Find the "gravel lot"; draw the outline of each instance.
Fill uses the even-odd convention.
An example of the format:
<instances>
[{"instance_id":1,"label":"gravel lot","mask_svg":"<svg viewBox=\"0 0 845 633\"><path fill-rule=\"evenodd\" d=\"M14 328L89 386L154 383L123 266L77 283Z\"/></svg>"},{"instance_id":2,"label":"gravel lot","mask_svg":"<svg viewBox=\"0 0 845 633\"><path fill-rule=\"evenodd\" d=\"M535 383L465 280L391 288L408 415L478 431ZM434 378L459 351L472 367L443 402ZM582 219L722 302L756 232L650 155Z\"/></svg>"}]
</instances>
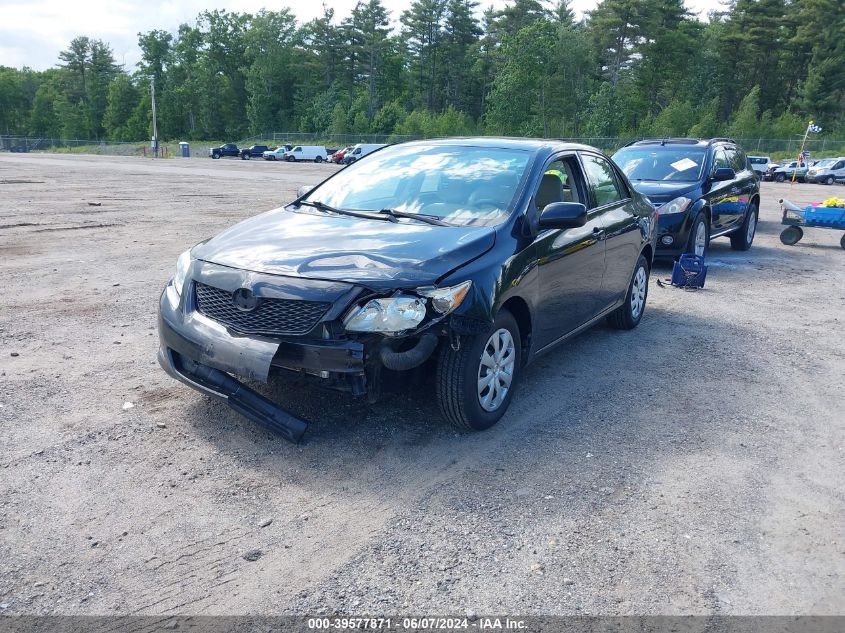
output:
<instances>
[{"instance_id":1,"label":"gravel lot","mask_svg":"<svg viewBox=\"0 0 845 633\"><path fill-rule=\"evenodd\" d=\"M520 613L530 614L842 614L845 591L845 252L839 247L840 231L810 230L794 248L780 245L778 197L804 203L845 194L845 186L764 184L759 234L749 253L732 252L726 238L713 242L706 291L659 288L652 277L648 309L639 329L624 334L598 326L539 360L525 372L508 415L488 433L459 434L440 421L428 390L391 395L377 405L297 386L273 386L272 394L312 423L303 445L294 446L167 377L156 363L156 302L180 251L228 225L291 199L298 185L317 182L335 167L221 160L4 154L0 158L0 549L0 609L7 613L52 614Z\"/></svg>"}]
</instances>

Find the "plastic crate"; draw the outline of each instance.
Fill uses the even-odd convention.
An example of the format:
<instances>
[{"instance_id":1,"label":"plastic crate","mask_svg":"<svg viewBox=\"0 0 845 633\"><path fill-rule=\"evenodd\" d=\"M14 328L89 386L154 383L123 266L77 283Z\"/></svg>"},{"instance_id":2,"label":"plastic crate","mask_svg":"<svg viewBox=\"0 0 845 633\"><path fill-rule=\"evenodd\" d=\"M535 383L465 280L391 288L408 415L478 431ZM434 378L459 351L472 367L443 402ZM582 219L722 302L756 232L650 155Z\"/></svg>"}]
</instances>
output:
<instances>
[{"instance_id":1,"label":"plastic crate","mask_svg":"<svg viewBox=\"0 0 845 633\"><path fill-rule=\"evenodd\" d=\"M845 208L841 207L831 207L812 206L804 208L804 221L808 223L828 226L845 227Z\"/></svg>"},{"instance_id":2,"label":"plastic crate","mask_svg":"<svg viewBox=\"0 0 845 633\"><path fill-rule=\"evenodd\" d=\"M708 268L704 261L703 257L692 254L682 254L678 261L674 262L671 281L672 285L680 287L695 288L703 288L704 286Z\"/></svg>"}]
</instances>

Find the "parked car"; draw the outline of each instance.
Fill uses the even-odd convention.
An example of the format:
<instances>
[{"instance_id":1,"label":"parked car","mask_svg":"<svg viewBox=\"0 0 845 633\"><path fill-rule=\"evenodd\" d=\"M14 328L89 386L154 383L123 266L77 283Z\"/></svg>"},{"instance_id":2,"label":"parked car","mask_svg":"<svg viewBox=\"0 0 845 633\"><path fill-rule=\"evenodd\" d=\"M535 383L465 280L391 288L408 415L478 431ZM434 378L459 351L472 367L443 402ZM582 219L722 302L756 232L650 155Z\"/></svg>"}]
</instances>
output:
<instances>
[{"instance_id":1,"label":"parked car","mask_svg":"<svg viewBox=\"0 0 845 633\"><path fill-rule=\"evenodd\" d=\"M345 154L342 160L343 164L351 164L373 152L386 146L385 144L358 144L353 147L351 151Z\"/></svg>"},{"instance_id":2,"label":"parked car","mask_svg":"<svg viewBox=\"0 0 845 633\"><path fill-rule=\"evenodd\" d=\"M767 179L771 169L777 167L776 163L772 162L770 157L766 156L750 156L749 154L748 159L751 167L760 179L763 180Z\"/></svg>"},{"instance_id":3,"label":"parked car","mask_svg":"<svg viewBox=\"0 0 845 633\"><path fill-rule=\"evenodd\" d=\"M845 157L822 159L809 169L806 175L807 182L831 185L838 180L845 178Z\"/></svg>"},{"instance_id":4,"label":"parked car","mask_svg":"<svg viewBox=\"0 0 845 633\"><path fill-rule=\"evenodd\" d=\"M708 140L671 138L667 139L648 139L632 142L614 154L613 158L638 191L648 197L659 211L657 257L677 257L684 252L705 256L711 238L728 235L734 250L746 250L751 247L756 230L760 202L759 181L749 167L745 154L733 140L720 138Z\"/></svg>"},{"instance_id":5,"label":"parked car","mask_svg":"<svg viewBox=\"0 0 845 633\"><path fill-rule=\"evenodd\" d=\"M160 297L158 361L171 376L297 441L306 423L242 384L236 377L262 381L278 377L306 378L359 395L378 396L382 377L397 376L404 386L415 373L435 372L436 396L443 416L460 427L481 430L498 422L511 401L514 386L525 364L603 318L619 330L636 328L645 310L656 231L656 211L607 157L591 147L538 139L473 138L420 141L389 147L313 186L303 187L293 203L239 223L179 256L175 274Z\"/></svg>"},{"instance_id":6,"label":"parked car","mask_svg":"<svg viewBox=\"0 0 845 633\"><path fill-rule=\"evenodd\" d=\"M341 163L345 155L353 150L355 146L348 146L332 154L330 160L334 163Z\"/></svg>"},{"instance_id":7,"label":"parked car","mask_svg":"<svg viewBox=\"0 0 845 633\"><path fill-rule=\"evenodd\" d=\"M772 172L772 179L777 182L782 182L794 179L800 182L804 182L809 168L806 162L793 161L786 162L775 168Z\"/></svg>"},{"instance_id":8,"label":"parked car","mask_svg":"<svg viewBox=\"0 0 845 633\"><path fill-rule=\"evenodd\" d=\"M264 151L262 156L266 160L283 160L285 153L294 147L290 145L283 145L279 147L271 150Z\"/></svg>"},{"instance_id":9,"label":"parked car","mask_svg":"<svg viewBox=\"0 0 845 633\"><path fill-rule=\"evenodd\" d=\"M240 155L240 150L236 144L232 143L227 143L216 148L209 148L209 156L214 159L218 159L224 156L236 157Z\"/></svg>"},{"instance_id":10,"label":"parked car","mask_svg":"<svg viewBox=\"0 0 845 633\"><path fill-rule=\"evenodd\" d=\"M263 156L263 153L269 149L267 145L253 145L248 148L241 149L240 156L242 160L248 160L255 157L259 158Z\"/></svg>"},{"instance_id":11,"label":"parked car","mask_svg":"<svg viewBox=\"0 0 845 633\"><path fill-rule=\"evenodd\" d=\"M309 160L318 163L328 159L327 152L325 146L318 146L298 145L285 154L285 160L292 162L305 160Z\"/></svg>"}]
</instances>

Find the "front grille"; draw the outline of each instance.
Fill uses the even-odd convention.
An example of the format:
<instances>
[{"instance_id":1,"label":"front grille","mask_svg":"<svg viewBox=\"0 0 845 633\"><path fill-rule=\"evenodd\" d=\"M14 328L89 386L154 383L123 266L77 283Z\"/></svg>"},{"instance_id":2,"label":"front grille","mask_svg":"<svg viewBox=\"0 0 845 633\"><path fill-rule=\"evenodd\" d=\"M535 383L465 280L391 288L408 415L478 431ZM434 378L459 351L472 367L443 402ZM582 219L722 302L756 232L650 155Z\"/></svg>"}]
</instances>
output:
<instances>
[{"instance_id":1,"label":"front grille","mask_svg":"<svg viewBox=\"0 0 845 633\"><path fill-rule=\"evenodd\" d=\"M244 311L236 307L233 302L234 293L196 282L196 298L198 311L205 316L221 323L240 333L247 334L282 335L295 335L307 333L314 327L328 310L331 304L326 302L265 298L259 299L257 307L250 311Z\"/></svg>"}]
</instances>

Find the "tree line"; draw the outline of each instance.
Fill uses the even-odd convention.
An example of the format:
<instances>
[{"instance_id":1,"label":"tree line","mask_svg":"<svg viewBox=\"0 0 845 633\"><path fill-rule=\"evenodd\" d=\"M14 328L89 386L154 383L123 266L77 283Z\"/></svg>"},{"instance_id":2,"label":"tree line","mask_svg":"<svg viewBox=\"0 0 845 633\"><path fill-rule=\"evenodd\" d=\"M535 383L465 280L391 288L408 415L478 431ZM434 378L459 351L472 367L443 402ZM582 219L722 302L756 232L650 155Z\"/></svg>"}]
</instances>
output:
<instances>
[{"instance_id":1,"label":"tree line","mask_svg":"<svg viewBox=\"0 0 845 633\"><path fill-rule=\"evenodd\" d=\"M265 131L292 130L322 134L370 134L432 136L475 133L556 137L596 137L670 135L788 138L803 132L811 117L832 137L845 137L845 5L842 0L734 0L725 11L711 12L705 22L690 14L681 0L603 0L579 21L565 0L552 5L535 0L512 0L503 10L480 10L477 0L413 0L391 30L391 16L380 0L360 0L350 15L341 17L324 5L322 16L302 24L289 9L248 14L218 10L201 12L194 24L182 24L175 33L157 29L137 34L142 59L134 70L118 66L108 43L84 36L74 37L54 68L43 71L0 67L0 133L42 137L129 140L151 138L150 81L155 83L159 137L166 139L239 139Z\"/></svg>"}]
</instances>

